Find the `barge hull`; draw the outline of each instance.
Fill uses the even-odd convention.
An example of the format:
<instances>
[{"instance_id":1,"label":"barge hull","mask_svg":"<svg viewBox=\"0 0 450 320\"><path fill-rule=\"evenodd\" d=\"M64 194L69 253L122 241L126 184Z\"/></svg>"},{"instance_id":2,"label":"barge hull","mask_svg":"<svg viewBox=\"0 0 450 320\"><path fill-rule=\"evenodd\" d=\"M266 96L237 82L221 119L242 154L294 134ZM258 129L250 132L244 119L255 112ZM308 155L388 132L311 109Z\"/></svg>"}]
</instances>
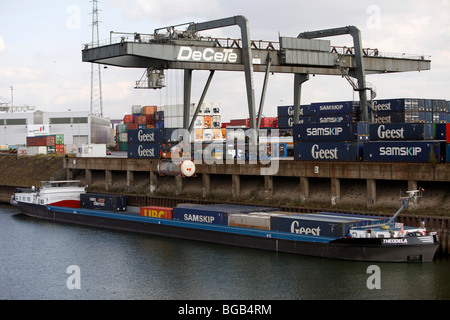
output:
<instances>
[{"instance_id":1,"label":"barge hull","mask_svg":"<svg viewBox=\"0 0 450 320\"><path fill-rule=\"evenodd\" d=\"M383 239L341 239L289 234L265 230L213 225L165 219L152 218L129 215L113 213L106 214L92 210L65 208L39 205L19 202L17 206L24 214L37 218L66 223L161 236L189 240L200 241L217 244L230 245L263 250L345 260L379 262L403 262L418 261L425 262L432 261L438 246L437 236L428 236L426 243L417 240L417 243L383 244Z\"/></svg>"}]
</instances>

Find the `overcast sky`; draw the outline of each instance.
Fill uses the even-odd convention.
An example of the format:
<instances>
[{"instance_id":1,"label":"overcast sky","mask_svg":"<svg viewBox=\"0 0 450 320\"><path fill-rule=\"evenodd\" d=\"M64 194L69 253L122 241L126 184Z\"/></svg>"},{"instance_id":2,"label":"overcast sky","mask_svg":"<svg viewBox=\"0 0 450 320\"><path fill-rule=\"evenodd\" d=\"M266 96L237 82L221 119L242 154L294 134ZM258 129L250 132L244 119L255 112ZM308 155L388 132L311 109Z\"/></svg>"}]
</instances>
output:
<instances>
[{"instance_id":1,"label":"overcast sky","mask_svg":"<svg viewBox=\"0 0 450 320\"><path fill-rule=\"evenodd\" d=\"M249 20L251 39L277 41L278 35L296 37L300 32L354 25L361 30L363 47L376 48L381 52L417 54L431 56L431 71L368 76L366 80L376 86L378 98L401 98L406 97L450 99L450 0L409 1L375 0L366 1L234 0L158 0L99 0L100 39L109 39L110 31L152 33L157 28L189 22L200 22L239 15L243 15ZM90 64L81 62L82 45L91 41L92 3L88 0L16 0L12 1L0 0L0 96L10 101L12 85L14 96L14 105L29 105L45 111L90 110ZM167 71L166 76L166 88L159 90L134 90L135 81L140 79L145 70L109 67L102 70L104 116L116 119L131 111L131 105L152 105L179 104L183 103L183 77L181 71ZM248 117L244 73L228 72L216 72L205 101L221 107L224 120ZM351 86L342 77L316 76L303 85L302 104L323 101L351 100L354 96ZM276 106L293 104L293 75L275 74L269 78L264 115L276 117ZM198 101L208 75L207 71L194 71L192 93L192 102ZM230 27L202 33L206 35L229 37L239 37L239 27ZM329 37L332 45L351 45L351 36ZM255 74L255 94L258 106L264 74Z\"/></svg>"}]
</instances>

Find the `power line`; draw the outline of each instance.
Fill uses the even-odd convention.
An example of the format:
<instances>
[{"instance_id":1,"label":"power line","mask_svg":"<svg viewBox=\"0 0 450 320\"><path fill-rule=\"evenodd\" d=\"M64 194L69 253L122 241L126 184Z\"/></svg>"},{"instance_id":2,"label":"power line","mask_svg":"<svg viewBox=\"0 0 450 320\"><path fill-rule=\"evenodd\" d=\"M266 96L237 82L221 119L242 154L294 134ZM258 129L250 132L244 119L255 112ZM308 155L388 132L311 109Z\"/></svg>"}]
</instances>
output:
<instances>
[{"instance_id":1,"label":"power line","mask_svg":"<svg viewBox=\"0 0 450 320\"><path fill-rule=\"evenodd\" d=\"M90 107L91 115L102 117L103 115L102 96L101 75L101 71L100 64L92 63L91 66L91 94ZM92 47L99 47L99 35L98 4L98 0L92 0L93 5L92 14Z\"/></svg>"}]
</instances>

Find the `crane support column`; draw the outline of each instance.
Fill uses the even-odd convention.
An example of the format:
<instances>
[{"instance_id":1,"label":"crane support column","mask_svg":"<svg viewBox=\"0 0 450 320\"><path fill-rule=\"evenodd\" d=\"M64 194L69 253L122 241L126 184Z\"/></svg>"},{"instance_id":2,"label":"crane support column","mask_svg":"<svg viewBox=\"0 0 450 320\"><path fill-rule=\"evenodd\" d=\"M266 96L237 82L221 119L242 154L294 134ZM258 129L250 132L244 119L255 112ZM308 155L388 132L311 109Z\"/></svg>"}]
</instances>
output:
<instances>
[{"instance_id":1,"label":"crane support column","mask_svg":"<svg viewBox=\"0 0 450 320\"><path fill-rule=\"evenodd\" d=\"M200 31L237 25L241 28L242 50L242 63L244 67L244 71L246 83L247 96L250 122L250 128L256 129L257 127L255 109L254 78L253 80L253 66L251 49L250 44L250 33L247 19L243 16L235 16L233 17L199 23L195 23L190 26L191 31Z\"/></svg>"},{"instance_id":2,"label":"crane support column","mask_svg":"<svg viewBox=\"0 0 450 320\"><path fill-rule=\"evenodd\" d=\"M184 130L189 128L190 108L191 88L192 78L192 74L193 70L191 69L185 69L184 72L184 97L183 102L184 100L183 121L183 126Z\"/></svg>"},{"instance_id":3,"label":"crane support column","mask_svg":"<svg viewBox=\"0 0 450 320\"><path fill-rule=\"evenodd\" d=\"M298 124L299 120L299 112L301 97L301 89L302 83L303 83L309 80L309 74L297 74L297 72L294 76L294 124Z\"/></svg>"},{"instance_id":4,"label":"crane support column","mask_svg":"<svg viewBox=\"0 0 450 320\"><path fill-rule=\"evenodd\" d=\"M306 32L300 33L297 38L311 39L349 34L352 36L354 45L354 50L356 70L355 69L356 76L358 83L358 88L360 101L361 115L361 121L368 121L368 109L365 76L365 69L363 61L363 53L362 48L361 35L360 31L357 27L353 26L347 26L347 27L328 29L316 31Z\"/></svg>"}]
</instances>

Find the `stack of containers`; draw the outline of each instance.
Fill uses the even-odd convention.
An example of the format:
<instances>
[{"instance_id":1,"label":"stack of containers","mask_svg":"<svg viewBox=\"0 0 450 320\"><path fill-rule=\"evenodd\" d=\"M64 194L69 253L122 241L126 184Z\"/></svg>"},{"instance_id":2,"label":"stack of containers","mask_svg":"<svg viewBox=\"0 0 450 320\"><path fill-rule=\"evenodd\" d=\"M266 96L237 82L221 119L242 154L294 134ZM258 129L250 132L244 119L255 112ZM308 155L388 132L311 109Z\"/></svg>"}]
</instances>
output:
<instances>
[{"instance_id":1,"label":"stack of containers","mask_svg":"<svg viewBox=\"0 0 450 320\"><path fill-rule=\"evenodd\" d=\"M131 108L131 114L126 114L123 119L123 124L118 124L116 127L116 150L121 151L128 151L128 131L138 129L149 129L155 127L155 115L157 111L157 106L146 106L142 107L139 105L133 105Z\"/></svg>"},{"instance_id":2,"label":"stack of containers","mask_svg":"<svg viewBox=\"0 0 450 320\"><path fill-rule=\"evenodd\" d=\"M127 151L128 142L127 129L127 125L124 123L120 124L119 123L116 127L116 150L119 151Z\"/></svg>"},{"instance_id":3,"label":"stack of containers","mask_svg":"<svg viewBox=\"0 0 450 320\"><path fill-rule=\"evenodd\" d=\"M406 98L399 99L394 99L374 100L373 105L374 123L447 123L448 111L447 101L440 99L428 99Z\"/></svg>"},{"instance_id":4,"label":"stack of containers","mask_svg":"<svg viewBox=\"0 0 450 320\"><path fill-rule=\"evenodd\" d=\"M362 143L356 142L357 128L357 121L359 112L359 108L358 104L351 101L344 101L342 102L320 103L313 103L309 106L305 106L301 108L299 120L299 124L293 125L294 159L306 161L359 161L362 155Z\"/></svg>"},{"instance_id":5,"label":"stack of containers","mask_svg":"<svg viewBox=\"0 0 450 320\"><path fill-rule=\"evenodd\" d=\"M146 158L150 159L171 158L170 149L179 143L179 137L173 136L173 132L179 128L150 128L148 129L135 129L129 130L127 134L128 138L128 148L127 152L128 158Z\"/></svg>"},{"instance_id":6,"label":"stack of containers","mask_svg":"<svg viewBox=\"0 0 450 320\"><path fill-rule=\"evenodd\" d=\"M374 123L368 125L368 142L364 144L364 161L405 162L442 162L445 158L444 144L446 127L445 122L441 122L441 118L446 120L446 105L445 100L427 99L405 98L401 99L374 100L373 114L374 118Z\"/></svg>"},{"instance_id":7,"label":"stack of containers","mask_svg":"<svg viewBox=\"0 0 450 320\"><path fill-rule=\"evenodd\" d=\"M50 154L65 154L64 135L62 134L57 134L55 135L49 135L37 136L27 137L27 147L39 147L45 147L45 153ZM34 153L35 154L40 153L44 153L41 148L40 148L38 152ZM32 154L34 150L30 150L29 154Z\"/></svg>"},{"instance_id":8,"label":"stack of containers","mask_svg":"<svg viewBox=\"0 0 450 320\"><path fill-rule=\"evenodd\" d=\"M128 145L127 152L128 158L140 158L159 159L161 155L164 134L163 129L157 128L151 129L134 129L128 130Z\"/></svg>"}]
</instances>

